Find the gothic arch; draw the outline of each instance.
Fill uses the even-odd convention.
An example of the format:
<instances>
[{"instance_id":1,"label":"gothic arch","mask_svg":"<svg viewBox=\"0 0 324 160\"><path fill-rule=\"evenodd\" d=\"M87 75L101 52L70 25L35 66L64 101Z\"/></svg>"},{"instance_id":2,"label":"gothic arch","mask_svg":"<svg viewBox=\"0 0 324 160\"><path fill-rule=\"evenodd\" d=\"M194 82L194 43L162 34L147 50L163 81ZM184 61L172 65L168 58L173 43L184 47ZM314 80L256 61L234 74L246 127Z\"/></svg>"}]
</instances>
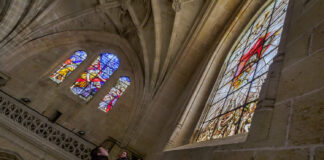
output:
<instances>
[{"instance_id":1,"label":"gothic arch","mask_svg":"<svg viewBox=\"0 0 324 160\"><path fill-rule=\"evenodd\" d=\"M29 61L37 61L34 57L41 55L50 50L59 54L66 54L57 59L55 58L55 65L53 62L49 63L50 67L40 68L41 72L40 79L38 76L35 85L40 85L43 87L53 89L51 94L58 98L63 98L67 95L70 100L66 104L75 104L68 108L72 111L64 110L62 111L66 113L66 118L69 118L74 116L82 116L79 114L86 114L85 108L90 108L84 106L92 106L91 110L105 119L109 119L109 117L116 117L116 114L106 114L97 109L98 104L109 91L116 82L120 76L128 76L132 80L132 84L127 90L121 101L116 105L123 105L128 107L118 107L117 111L114 108L113 112L125 112L129 115L123 120L130 125L124 125L123 131L116 130L116 136L118 131L127 134L128 126L132 126L140 116L140 112L142 105L142 96L144 88L144 81L143 68L138 57L125 39L117 35L103 32L82 31L68 32L63 32L45 36L26 43L21 47L15 50L4 59L0 60L7 63L0 63L3 64L9 64L3 67L5 73L14 73L13 71ZM107 82L91 101L87 102L80 102L81 100L70 92L69 88L75 80L90 64L99 54L105 52L110 52L116 54L120 59L120 67ZM70 76L70 78L66 79L61 85L56 85L50 81L49 77L58 65L73 53L77 49L85 50L88 54L87 58ZM50 116L50 112L55 109L51 105L46 109L40 100L36 104L41 107L35 109L41 112L45 112L45 116ZM9 83L6 87L15 85ZM99 143L105 139L98 140ZM40 94L43 90L39 89ZM68 121L70 120L63 118L64 120ZM130 95L138 95L135 97ZM51 103L57 103L52 101Z\"/></svg>"}]
</instances>

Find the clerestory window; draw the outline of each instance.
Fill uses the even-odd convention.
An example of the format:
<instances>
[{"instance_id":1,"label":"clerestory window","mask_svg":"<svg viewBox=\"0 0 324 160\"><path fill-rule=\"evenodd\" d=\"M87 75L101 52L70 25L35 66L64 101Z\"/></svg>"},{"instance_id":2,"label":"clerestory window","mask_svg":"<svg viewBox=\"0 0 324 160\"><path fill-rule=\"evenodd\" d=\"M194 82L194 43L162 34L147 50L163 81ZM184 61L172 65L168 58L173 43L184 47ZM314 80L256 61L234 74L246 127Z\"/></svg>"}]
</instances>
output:
<instances>
[{"instance_id":1,"label":"clerestory window","mask_svg":"<svg viewBox=\"0 0 324 160\"><path fill-rule=\"evenodd\" d=\"M81 74L81 75L74 83L71 87L71 90L73 93L88 102L99 90L104 84L112 75L119 67L120 63L118 57L111 53L101 53L92 64L88 67L86 71ZM50 76L50 79L59 84L63 82L65 78L69 76L86 58L88 54L84 51L80 50L75 52L72 56L61 65L59 69ZM99 104L98 110L99 109L103 111L107 112L112 109L112 108L120 97L125 91L130 84L130 78L126 76L121 76L117 83L109 92L103 99Z\"/></svg>"}]
</instances>

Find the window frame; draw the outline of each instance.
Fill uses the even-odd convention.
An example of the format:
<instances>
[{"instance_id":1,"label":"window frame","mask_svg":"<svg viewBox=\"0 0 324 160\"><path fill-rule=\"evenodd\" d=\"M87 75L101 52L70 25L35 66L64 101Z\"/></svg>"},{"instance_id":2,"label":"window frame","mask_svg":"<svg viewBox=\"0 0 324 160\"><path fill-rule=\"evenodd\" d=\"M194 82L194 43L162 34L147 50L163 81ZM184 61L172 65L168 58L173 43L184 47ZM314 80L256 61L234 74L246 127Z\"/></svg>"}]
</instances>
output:
<instances>
[{"instance_id":1,"label":"window frame","mask_svg":"<svg viewBox=\"0 0 324 160\"><path fill-rule=\"evenodd\" d=\"M271 3L271 0L265 0L260 4L256 4L259 2L251 1L246 1L238 10L236 17L233 18L221 36L219 41L215 42L209 55L203 63L203 69L199 72L203 72L199 78L197 78L196 87L188 98L182 115L175 129L169 139L169 144L165 147L164 151L170 151L194 148L217 146L227 144L245 143L249 141L260 141L267 138L269 130L254 130L255 126L265 125L265 128L270 125L270 121L266 120L255 124L254 119L251 125L250 132L247 134L241 134L223 138L200 142L196 142L197 132L204 118L208 111L208 106L215 93L215 88L221 79L218 77L221 72L223 64L227 55L231 54L239 40L244 34L239 34L243 31L246 31L258 16L269 3ZM262 114L259 111L269 110L269 114L266 118L271 117L275 101L273 95L277 91L269 91L269 88L277 88L283 61L284 49L288 33L289 26L291 22L294 3L294 0L290 0L287 8L286 17L284 21L281 37L278 47L278 52L276 57L270 67L268 73L272 73L270 77L269 75L262 87L259 98L259 102L253 119ZM250 135L256 136L251 140ZM188 120L191 118L195 118L195 120ZM204 96L208 96L208 98L203 98ZM209 14L208 18L212 18ZM249 8L250 5L254 7ZM234 29L234 35L232 32Z\"/></svg>"},{"instance_id":2,"label":"window frame","mask_svg":"<svg viewBox=\"0 0 324 160\"><path fill-rule=\"evenodd\" d=\"M123 59L125 57L123 54L123 50L121 50L117 47L113 45L112 45L108 47L101 47L98 49L94 49L90 46L77 47L73 47L73 50L82 50L86 52L87 54L87 58L79 65L77 69L76 69L70 74L68 78L65 79L62 83L58 84L54 82L49 78L45 80L48 81L51 86L55 87L58 91L58 92L74 101L83 105L93 105L97 106L102 98L107 94L107 90L109 91L114 85L117 80L118 80L120 76L124 75L133 78L134 75L124 69L125 65L126 65ZM77 95L76 95L72 92L70 88L75 82L77 78L79 78L82 73L86 71L89 66L96 60L101 53L111 53L118 57L119 61L119 66L110 77L93 97L88 101L86 101L82 99ZM70 52L65 52L65 57L69 58L71 56ZM52 71L47 73L49 77L52 73ZM62 63L62 62L58 60L59 62L55 65ZM97 107L93 107L96 108L97 110Z\"/></svg>"},{"instance_id":3,"label":"window frame","mask_svg":"<svg viewBox=\"0 0 324 160\"><path fill-rule=\"evenodd\" d=\"M213 99L214 99L217 92L219 90L219 86L223 79L226 70L228 65L229 65L228 61L228 56L234 54L234 52L238 44L247 33L249 34L249 38L251 33L248 33L252 26L264 11L264 10L270 6L273 1L275 6L276 4L275 0L267 0L257 11L251 19L245 26L241 33L230 46L231 49L226 53L224 55L226 58L221 62L220 71L219 71L214 84L205 105L201 116L195 128L195 131L192 138L192 143L198 139L200 130L208 114L211 107L217 103L213 103ZM280 41L277 47L277 52L275 56L276 57L279 53L279 45L280 45L283 32L283 29L285 24L285 20L284 19L284 23L282 27L282 31L280 37ZM241 106L243 106L254 103L255 100L250 102L246 102ZM252 85L253 81L257 79L256 77L249 82L246 83ZM267 71L261 75L260 74L260 78L263 74L268 74L270 70L271 64L268 71ZM233 93L227 93L225 97L227 97L230 95L234 94L234 90ZM269 24L265 27L269 29L272 24L271 25L269 21ZM240 87L237 91L244 88L246 84ZM270 20L272 20L273 8L271 12ZM216 138L218 139L222 139L230 136L228 136L221 138ZM287 10L285 14L285 18L286 19L287 14ZM264 81L267 81L268 77L269 76L267 76ZM232 136L236 135L238 135L241 133L237 133L233 135ZM288 2L287 6L288 8L289 6L289 2ZM249 46L245 46L244 49L245 49ZM213 139L209 140L205 140L208 141L212 141ZM225 86L226 85L224 85L220 87L221 88ZM237 109L242 107L238 106ZM272 22L274 23L277 19ZM261 90L259 94L260 95L262 90ZM258 101L256 105L258 106ZM263 85L260 87L263 88ZM259 101L259 97L257 100ZM218 100L221 101L222 99ZM224 106L223 104L222 109ZM215 118L218 117L217 115ZM253 44L250 45L253 46ZM218 53L213 53L216 54ZM257 69L256 67L255 70ZM248 93L250 92L249 90ZM238 126L239 128L239 123Z\"/></svg>"}]
</instances>

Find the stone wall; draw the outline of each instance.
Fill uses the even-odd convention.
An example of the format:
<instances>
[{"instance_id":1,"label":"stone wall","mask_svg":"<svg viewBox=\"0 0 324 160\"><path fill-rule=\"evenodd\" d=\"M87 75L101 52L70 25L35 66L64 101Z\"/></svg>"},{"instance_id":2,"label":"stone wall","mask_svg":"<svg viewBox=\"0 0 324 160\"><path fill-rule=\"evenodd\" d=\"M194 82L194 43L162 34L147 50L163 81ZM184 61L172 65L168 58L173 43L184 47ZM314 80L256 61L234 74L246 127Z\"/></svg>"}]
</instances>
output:
<instances>
[{"instance_id":1,"label":"stone wall","mask_svg":"<svg viewBox=\"0 0 324 160\"><path fill-rule=\"evenodd\" d=\"M16 153L15 155L19 155L19 157L23 157L22 160L40 160L44 159L49 160L57 160L61 159L50 154L45 150L43 150L31 143L13 134L9 131L3 128L0 128L1 135L0 136L0 141L1 145L0 152L0 159L5 158L11 158L9 157L2 157L2 152L3 150L11 152ZM12 159L15 160L17 159Z\"/></svg>"},{"instance_id":2,"label":"stone wall","mask_svg":"<svg viewBox=\"0 0 324 160\"><path fill-rule=\"evenodd\" d=\"M270 71L270 77L266 83L262 90L261 97L263 100L259 105L253 120L251 129L249 134L244 142L234 141L228 144L222 145L222 140L218 141L186 145L174 148L163 151L161 160L194 160L198 159L211 160L253 160L277 160L281 159L286 160L290 159L299 160L318 160L323 159L324 155L324 98L324 76L323 72L324 68L324 42L323 38L324 28L324 1L320 0L290 0L290 4L284 31L278 56L275 60ZM273 95L275 99L274 103L269 102Z\"/></svg>"}]
</instances>

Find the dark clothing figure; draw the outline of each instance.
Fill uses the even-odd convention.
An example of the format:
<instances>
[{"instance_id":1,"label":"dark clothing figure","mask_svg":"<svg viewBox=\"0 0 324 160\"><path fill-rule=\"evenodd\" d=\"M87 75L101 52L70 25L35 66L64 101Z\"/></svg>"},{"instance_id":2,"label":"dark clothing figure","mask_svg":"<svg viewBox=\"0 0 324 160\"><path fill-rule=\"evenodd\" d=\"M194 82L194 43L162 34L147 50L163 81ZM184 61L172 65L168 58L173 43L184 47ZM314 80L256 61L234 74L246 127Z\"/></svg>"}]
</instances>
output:
<instances>
[{"instance_id":1,"label":"dark clothing figure","mask_svg":"<svg viewBox=\"0 0 324 160\"><path fill-rule=\"evenodd\" d=\"M108 150L104 149L106 148L100 147L96 147L96 148L92 150L90 154L91 156L91 160L108 160L108 156L109 156Z\"/></svg>"},{"instance_id":2,"label":"dark clothing figure","mask_svg":"<svg viewBox=\"0 0 324 160\"><path fill-rule=\"evenodd\" d=\"M108 157L104 156L95 156L97 157L92 157L92 159L90 160L109 160Z\"/></svg>"},{"instance_id":3,"label":"dark clothing figure","mask_svg":"<svg viewBox=\"0 0 324 160\"><path fill-rule=\"evenodd\" d=\"M122 152L122 153L118 159L116 160L129 160L127 156L127 152L123 151L125 152Z\"/></svg>"}]
</instances>

